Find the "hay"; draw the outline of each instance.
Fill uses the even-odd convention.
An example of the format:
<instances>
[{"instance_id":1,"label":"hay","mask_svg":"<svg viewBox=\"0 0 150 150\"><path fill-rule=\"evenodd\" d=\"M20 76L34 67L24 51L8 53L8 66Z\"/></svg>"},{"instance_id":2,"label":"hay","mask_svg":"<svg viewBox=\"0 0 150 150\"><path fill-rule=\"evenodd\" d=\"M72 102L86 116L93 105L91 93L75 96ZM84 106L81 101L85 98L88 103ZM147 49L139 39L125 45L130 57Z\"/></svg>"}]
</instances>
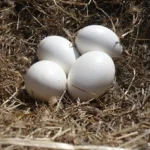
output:
<instances>
[{"instance_id":1,"label":"hay","mask_svg":"<svg viewBox=\"0 0 150 150\"><path fill-rule=\"evenodd\" d=\"M149 149L150 137L149 131L150 127L150 49L150 31L149 12L150 4L148 1L128 0L106 0L102 1L94 0L53 0L49 1L45 0L8 0L0 2L0 141L1 149L8 149L12 150L19 149L29 149L33 150L44 146L43 140L47 140L47 145L61 146L61 143L73 149L104 149L100 146L131 148L142 149ZM116 78L109 91L103 96L97 100L85 102L73 102L66 92L57 103L54 97L48 104L38 103L29 97L25 90L24 83L24 76L27 70L33 63L37 61L36 53L38 41L49 35L58 35L63 36L74 42L74 37L79 29L89 24L100 24L110 28L117 33L121 40L124 50L123 55L119 58L114 59L116 66ZM61 147L46 147L49 148L58 149ZM39 144L35 149L35 146L38 140Z\"/></svg>"},{"instance_id":2,"label":"hay","mask_svg":"<svg viewBox=\"0 0 150 150\"><path fill-rule=\"evenodd\" d=\"M63 143L53 142L49 140L43 139L1 139L0 142L0 144L11 144L23 146L42 147L40 148L44 148L56 149L65 150L128 150L126 149L121 148L117 148L102 146L96 146L92 145L84 146L75 146L68 144Z\"/></svg>"}]
</instances>

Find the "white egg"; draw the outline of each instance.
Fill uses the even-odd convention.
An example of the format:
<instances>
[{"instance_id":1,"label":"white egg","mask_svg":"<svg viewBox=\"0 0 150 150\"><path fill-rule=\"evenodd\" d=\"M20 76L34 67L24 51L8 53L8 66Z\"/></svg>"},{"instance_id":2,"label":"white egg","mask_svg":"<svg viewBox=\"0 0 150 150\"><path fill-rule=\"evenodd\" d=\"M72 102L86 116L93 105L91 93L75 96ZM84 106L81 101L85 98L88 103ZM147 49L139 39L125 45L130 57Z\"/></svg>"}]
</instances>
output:
<instances>
[{"instance_id":1,"label":"white egg","mask_svg":"<svg viewBox=\"0 0 150 150\"><path fill-rule=\"evenodd\" d=\"M75 48L70 41L63 37L59 36L48 36L41 41L38 46L37 55L39 60L50 60L55 62L61 66L64 70L67 75L71 67L76 60L79 56L79 54Z\"/></svg>"},{"instance_id":2,"label":"white egg","mask_svg":"<svg viewBox=\"0 0 150 150\"><path fill-rule=\"evenodd\" d=\"M83 54L90 51L103 51L112 57L115 57L120 56L123 50L122 49L122 45L121 47L120 41L117 35L111 30L103 26L97 25L90 25L88 26L83 28L78 31L75 41L76 46L78 50L81 54Z\"/></svg>"},{"instance_id":3,"label":"white egg","mask_svg":"<svg viewBox=\"0 0 150 150\"><path fill-rule=\"evenodd\" d=\"M80 98L80 100L84 101L92 99L100 96L106 92L109 88L114 79L115 73L115 66L113 61L111 57L105 53L101 51L94 51L83 54L80 58L77 59L77 60L70 70L68 77L68 91L70 95L73 99Z\"/></svg>"},{"instance_id":4,"label":"white egg","mask_svg":"<svg viewBox=\"0 0 150 150\"><path fill-rule=\"evenodd\" d=\"M29 68L25 77L25 85L26 89L30 96L31 96L36 99L45 101L49 101L51 97L56 96L61 96L65 90L66 88L66 75L62 68L57 64L56 63L51 61L43 60L44 61L40 61L34 64Z\"/></svg>"}]
</instances>

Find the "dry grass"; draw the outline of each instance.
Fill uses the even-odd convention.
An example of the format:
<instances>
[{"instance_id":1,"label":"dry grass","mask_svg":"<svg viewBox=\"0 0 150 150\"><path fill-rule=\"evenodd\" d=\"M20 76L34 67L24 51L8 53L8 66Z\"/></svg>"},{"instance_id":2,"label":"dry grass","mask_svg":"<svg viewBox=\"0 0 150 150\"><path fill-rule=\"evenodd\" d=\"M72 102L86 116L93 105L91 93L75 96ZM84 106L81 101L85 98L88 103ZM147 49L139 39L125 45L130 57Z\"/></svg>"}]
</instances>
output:
<instances>
[{"instance_id":1,"label":"dry grass","mask_svg":"<svg viewBox=\"0 0 150 150\"><path fill-rule=\"evenodd\" d=\"M106 149L96 146L101 145L113 147L136 148L149 149L148 145L150 142L150 55L150 23L149 18L150 2L147 0L124 0L73 0L22 0L2 0L0 3L0 141L1 149L10 150L34 150L42 147L58 149L62 146L58 144L67 143L73 145L70 149ZM121 39L124 48L124 52L122 56L114 60L116 65L116 79L111 88L104 96L97 100L90 102L82 103L79 101L73 103L67 94L56 103L54 97L49 104L38 103L29 97L25 90L24 83L24 75L31 64L37 61L36 54L37 45L41 39L49 35L60 35L65 37L74 42L74 36L79 29L89 24L100 24L108 27L115 31ZM54 145L54 147L48 147L48 145ZM90 145L95 145L94 147L90 147Z\"/></svg>"}]
</instances>

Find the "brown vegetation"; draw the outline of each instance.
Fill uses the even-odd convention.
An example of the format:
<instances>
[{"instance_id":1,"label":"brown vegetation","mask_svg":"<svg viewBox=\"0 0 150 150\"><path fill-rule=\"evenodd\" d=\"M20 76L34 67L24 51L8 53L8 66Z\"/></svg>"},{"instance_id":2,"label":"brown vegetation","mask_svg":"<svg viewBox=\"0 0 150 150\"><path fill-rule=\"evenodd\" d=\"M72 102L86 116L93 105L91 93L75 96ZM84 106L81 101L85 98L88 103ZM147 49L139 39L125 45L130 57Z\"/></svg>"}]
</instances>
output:
<instances>
[{"instance_id":1,"label":"brown vegetation","mask_svg":"<svg viewBox=\"0 0 150 150\"><path fill-rule=\"evenodd\" d=\"M150 2L146 0L67 0L0 0L0 139L1 149L14 150L26 150L43 149L34 147L39 142L39 147L42 147L48 143L41 143L47 140L75 145L104 145L114 147L137 148L148 148L147 146L150 141L150 51ZM76 102L71 101L67 94L56 103L55 98L48 104L38 103L29 97L25 90L24 83L24 75L31 64L37 61L36 55L37 45L41 39L49 35L58 35L63 36L74 42L75 33L81 28L91 24L99 24L110 28L116 32L120 38L123 45L124 51L122 56L114 60L116 65L116 78L110 90L102 97L97 100L91 102L81 103L80 101ZM82 147L73 147L76 149L93 149L89 146L88 148ZM30 140L31 145L26 145L24 139ZM60 143L54 143L56 147ZM15 140L19 138L19 143ZM54 144L49 143L51 146Z\"/></svg>"}]
</instances>

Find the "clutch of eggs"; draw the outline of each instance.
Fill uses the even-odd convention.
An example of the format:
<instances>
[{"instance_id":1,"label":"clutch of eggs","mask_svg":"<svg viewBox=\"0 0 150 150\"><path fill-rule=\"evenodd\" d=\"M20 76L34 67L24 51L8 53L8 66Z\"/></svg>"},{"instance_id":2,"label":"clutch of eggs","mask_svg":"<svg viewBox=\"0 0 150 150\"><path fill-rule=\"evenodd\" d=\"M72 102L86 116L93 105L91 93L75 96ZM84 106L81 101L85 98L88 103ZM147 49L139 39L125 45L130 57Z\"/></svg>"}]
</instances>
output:
<instances>
[{"instance_id":1,"label":"clutch of eggs","mask_svg":"<svg viewBox=\"0 0 150 150\"><path fill-rule=\"evenodd\" d=\"M79 30L75 39L75 48L71 42L65 38L60 36L49 36L45 38L39 43L37 51L37 56L40 61L32 65L28 70L25 77L25 85L26 89L30 96L36 99L46 101L50 100L51 97L56 96L61 96L64 92L67 89L70 96L74 99L78 98L82 101L84 101L98 97L105 93L109 88L114 78L115 74L115 66L113 61L111 57L115 57L120 56L123 50L118 37L113 31L105 27L98 25L90 25ZM79 52L83 56L79 57Z\"/></svg>"}]
</instances>

